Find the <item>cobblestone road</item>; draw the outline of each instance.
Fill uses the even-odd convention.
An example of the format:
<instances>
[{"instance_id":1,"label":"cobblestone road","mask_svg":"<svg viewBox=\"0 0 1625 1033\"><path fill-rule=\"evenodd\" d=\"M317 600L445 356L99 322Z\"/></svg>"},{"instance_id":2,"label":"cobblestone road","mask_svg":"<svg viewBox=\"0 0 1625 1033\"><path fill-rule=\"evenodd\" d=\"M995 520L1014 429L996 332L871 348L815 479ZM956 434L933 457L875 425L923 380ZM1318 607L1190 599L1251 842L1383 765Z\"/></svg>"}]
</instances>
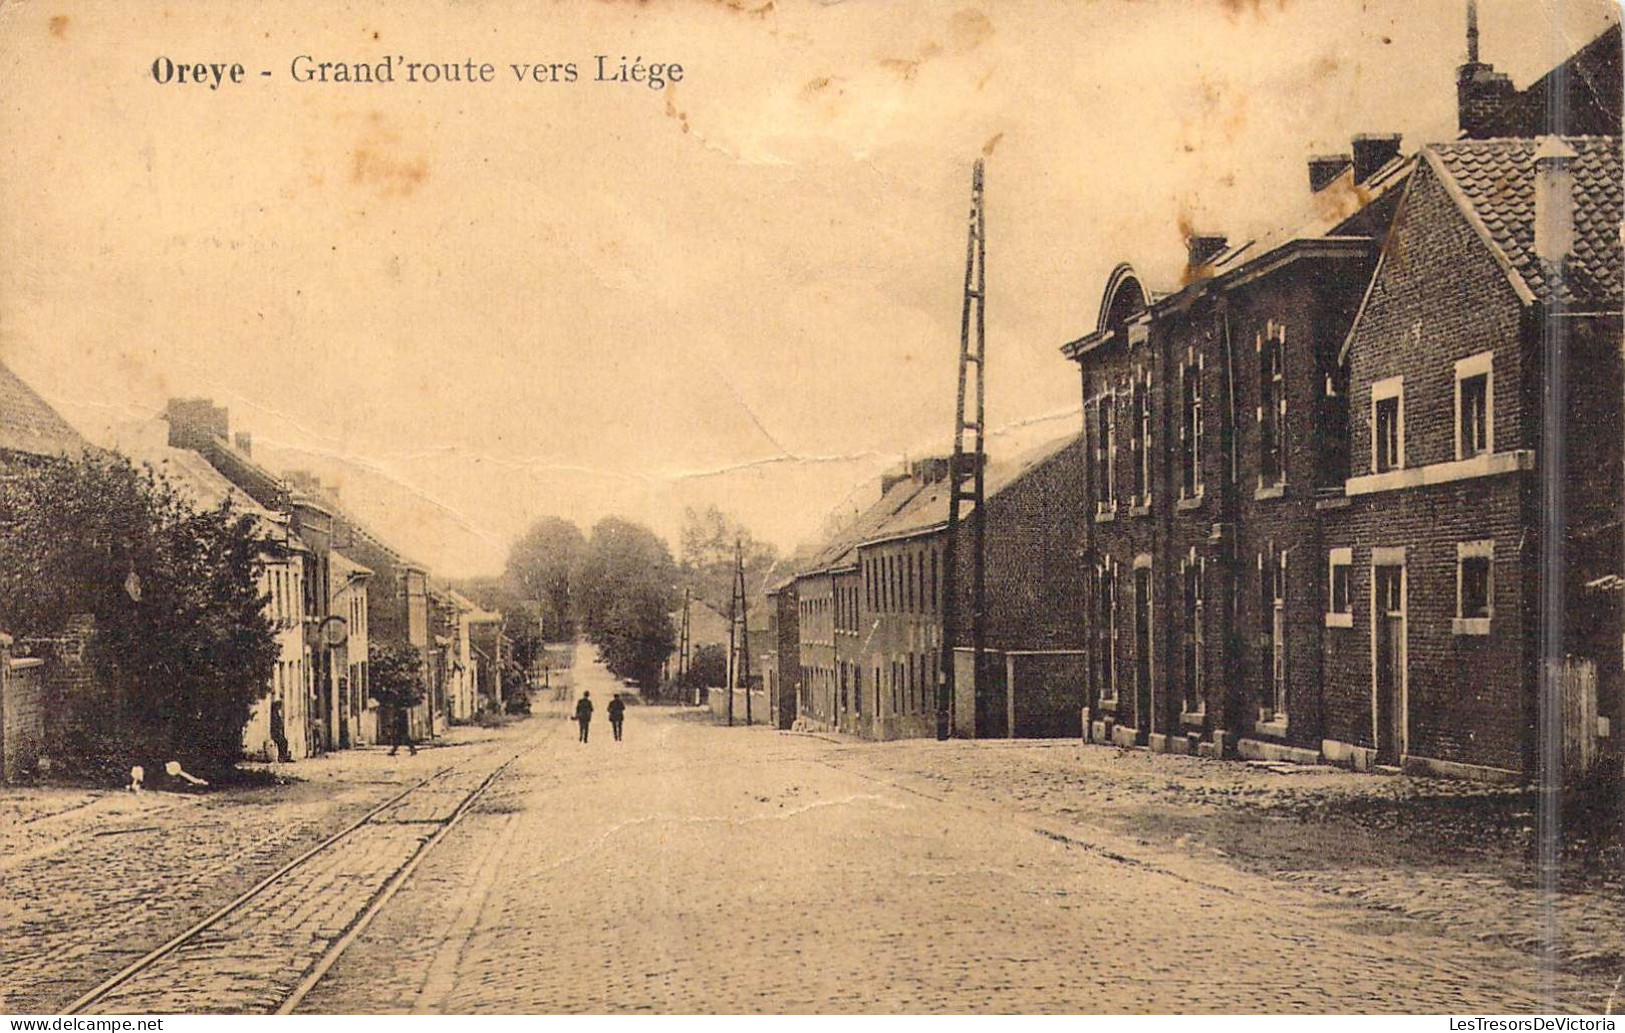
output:
<instances>
[{"instance_id":1,"label":"cobblestone road","mask_svg":"<svg viewBox=\"0 0 1625 1033\"><path fill-rule=\"evenodd\" d=\"M499 763L501 749L524 734L522 726L497 732L459 728L445 745L391 758L382 750L353 751L288 767L297 783L195 796L10 789L0 802L0 1012L52 1012L242 893L283 865L402 790L450 766L479 770L487 754ZM368 865L334 866L331 858L256 901L240 919L276 908L276 921L256 930L240 922L196 945L195 962L219 974L206 979L193 970L153 990L152 984L135 983L120 1007L138 1011L248 1008L269 987L296 975L342 909L365 902ZM390 823L373 849L372 867L398 866L400 853L428 826ZM252 995L241 992L249 972L261 976Z\"/></svg>"},{"instance_id":2,"label":"cobblestone road","mask_svg":"<svg viewBox=\"0 0 1625 1033\"><path fill-rule=\"evenodd\" d=\"M1043 825L1043 817L939 796L865 769L850 746L759 729L722 729L674 713L633 708L622 745L601 734L581 747L563 722L553 722L543 747L519 760L427 861L303 1004L306 1011L460 1012L1251 1011L1528 1011L1538 1008L1539 972L1526 952L1445 936L1436 927L1179 852L1160 852L1106 831ZM1589 1010L1601 1007L1592 985L1565 978L1557 984L1560 1005Z\"/></svg>"}]
</instances>

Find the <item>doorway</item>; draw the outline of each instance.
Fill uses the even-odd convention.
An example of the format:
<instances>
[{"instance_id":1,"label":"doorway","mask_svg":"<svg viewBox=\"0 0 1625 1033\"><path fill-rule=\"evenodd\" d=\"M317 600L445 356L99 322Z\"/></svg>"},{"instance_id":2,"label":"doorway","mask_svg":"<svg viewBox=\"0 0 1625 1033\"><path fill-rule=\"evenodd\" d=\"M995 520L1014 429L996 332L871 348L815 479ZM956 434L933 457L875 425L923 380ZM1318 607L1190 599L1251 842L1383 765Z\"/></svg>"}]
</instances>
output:
<instances>
[{"instance_id":1,"label":"doorway","mask_svg":"<svg viewBox=\"0 0 1625 1033\"><path fill-rule=\"evenodd\" d=\"M1373 567L1373 665L1375 734L1378 764L1397 766L1405 752L1408 730L1406 690L1407 685L1405 569L1402 565L1378 565Z\"/></svg>"},{"instance_id":2,"label":"doorway","mask_svg":"<svg viewBox=\"0 0 1625 1033\"><path fill-rule=\"evenodd\" d=\"M1152 637L1153 603L1151 593L1151 571L1148 566L1137 566L1134 572L1135 594L1135 684L1136 694L1135 713L1137 728L1136 740L1142 745L1148 743L1152 729Z\"/></svg>"}]
</instances>

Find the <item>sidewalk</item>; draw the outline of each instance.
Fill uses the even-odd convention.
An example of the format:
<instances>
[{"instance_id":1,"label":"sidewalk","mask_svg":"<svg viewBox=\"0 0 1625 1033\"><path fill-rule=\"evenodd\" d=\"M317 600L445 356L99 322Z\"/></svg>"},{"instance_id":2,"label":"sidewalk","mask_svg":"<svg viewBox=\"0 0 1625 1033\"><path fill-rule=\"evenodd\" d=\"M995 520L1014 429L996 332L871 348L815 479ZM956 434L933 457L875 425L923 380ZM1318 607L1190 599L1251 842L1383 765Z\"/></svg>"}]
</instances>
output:
<instances>
[{"instance_id":1,"label":"sidewalk","mask_svg":"<svg viewBox=\"0 0 1625 1033\"><path fill-rule=\"evenodd\" d=\"M349 750L291 764L261 765L287 780L269 785L221 788L197 795L62 788L18 789L0 792L0 884L0 1011L49 1011L234 897L277 868L408 786L476 752L491 749L520 733L513 725L496 730L464 725L412 754L389 756L386 746Z\"/></svg>"},{"instance_id":2,"label":"sidewalk","mask_svg":"<svg viewBox=\"0 0 1625 1033\"><path fill-rule=\"evenodd\" d=\"M1055 740L860 743L840 736L839 763L940 797L1011 809L1059 828L1102 830L1127 839L1152 855L1238 869L1315 889L1400 919L1425 923L1458 938L1499 942L1529 950L1539 949L1543 897L1533 854L1533 806L1525 791L1438 779L1357 774L1333 767L1270 767ZM1558 953L1567 969L1578 974L1616 976L1625 964L1625 881L1616 846L1593 855L1570 852L1555 907L1559 932Z\"/></svg>"}]
</instances>

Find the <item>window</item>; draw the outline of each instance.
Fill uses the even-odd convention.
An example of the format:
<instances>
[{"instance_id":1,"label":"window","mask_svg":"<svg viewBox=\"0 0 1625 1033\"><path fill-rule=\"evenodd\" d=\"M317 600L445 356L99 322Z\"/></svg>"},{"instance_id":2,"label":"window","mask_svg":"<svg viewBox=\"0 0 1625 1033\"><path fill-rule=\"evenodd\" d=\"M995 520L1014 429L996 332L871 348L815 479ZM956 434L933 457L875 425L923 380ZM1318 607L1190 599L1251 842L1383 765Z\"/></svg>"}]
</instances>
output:
<instances>
[{"instance_id":1,"label":"window","mask_svg":"<svg viewBox=\"0 0 1625 1033\"><path fill-rule=\"evenodd\" d=\"M1457 547L1457 615L1452 624L1452 631L1458 635L1489 635L1493 609L1493 570L1494 540L1459 543Z\"/></svg>"},{"instance_id":2,"label":"window","mask_svg":"<svg viewBox=\"0 0 1625 1033\"><path fill-rule=\"evenodd\" d=\"M1132 413L1130 430L1131 440L1130 444L1133 484L1131 505L1146 506L1150 504L1152 477L1150 377L1148 373L1136 374L1131 394Z\"/></svg>"},{"instance_id":3,"label":"window","mask_svg":"<svg viewBox=\"0 0 1625 1033\"><path fill-rule=\"evenodd\" d=\"M1099 690L1102 703L1114 704L1118 698L1116 654L1118 634L1118 614L1115 569L1113 563L1109 560L1098 569L1099 586L1097 603L1100 617L1096 627L1098 639L1096 651L1099 658Z\"/></svg>"},{"instance_id":4,"label":"window","mask_svg":"<svg viewBox=\"0 0 1625 1033\"><path fill-rule=\"evenodd\" d=\"M1333 548L1329 553L1328 586L1328 599L1325 623L1327 627L1353 627L1351 574L1352 568L1352 550L1348 548Z\"/></svg>"},{"instance_id":5,"label":"window","mask_svg":"<svg viewBox=\"0 0 1625 1033\"><path fill-rule=\"evenodd\" d=\"M1257 413L1260 441L1259 487L1271 487L1283 484L1285 479L1285 429L1287 404L1285 386L1285 328L1271 321L1255 340L1255 348L1259 354L1259 403Z\"/></svg>"},{"instance_id":6,"label":"window","mask_svg":"<svg viewBox=\"0 0 1625 1033\"><path fill-rule=\"evenodd\" d=\"M1202 404L1202 357L1197 355L1192 362L1189 356L1181 374L1182 408L1180 429L1181 473L1181 497L1188 499L1201 497L1203 490L1201 467L1203 423Z\"/></svg>"},{"instance_id":7,"label":"window","mask_svg":"<svg viewBox=\"0 0 1625 1033\"><path fill-rule=\"evenodd\" d=\"M1372 384L1372 472L1381 473L1404 468L1403 377L1393 377Z\"/></svg>"},{"instance_id":8,"label":"window","mask_svg":"<svg viewBox=\"0 0 1625 1033\"><path fill-rule=\"evenodd\" d=\"M1277 553L1272 546L1269 552L1259 554L1259 565L1261 592L1261 664L1264 676L1263 699L1260 716L1264 722L1282 725L1286 723L1288 702L1286 597L1287 553L1283 551Z\"/></svg>"},{"instance_id":9,"label":"window","mask_svg":"<svg viewBox=\"0 0 1625 1033\"><path fill-rule=\"evenodd\" d=\"M1197 558L1194 548L1189 558L1182 563L1185 627L1185 633L1182 645L1184 673L1184 696L1182 711L1188 715L1202 714L1205 709L1205 696L1203 675L1205 634L1205 614L1203 580L1204 560Z\"/></svg>"},{"instance_id":10,"label":"window","mask_svg":"<svg viewBox=\"0 0 1625 1033\"><path fill-rule=\"evenodd\" d=\"M1493 352L1484 352L1455 363L1456 433L1456 459L1462 460L1493 452Z\"/></svg>"},{"instance_id":11,"label":"window","mask_svg":"<svg viewBox=\"0 0 1625 1033\"><path fill-rule=\"evenodd\" d=\"M1094 439L1097 447L1095 467L1098 480L1096 506L1097 513L1102 514L1116 511L1116 473L1117 425L1116 412L1117 396L1115 392L1109 392L1100 396L1095 403L1097 425Z\"/></svg>"}]
</instances>

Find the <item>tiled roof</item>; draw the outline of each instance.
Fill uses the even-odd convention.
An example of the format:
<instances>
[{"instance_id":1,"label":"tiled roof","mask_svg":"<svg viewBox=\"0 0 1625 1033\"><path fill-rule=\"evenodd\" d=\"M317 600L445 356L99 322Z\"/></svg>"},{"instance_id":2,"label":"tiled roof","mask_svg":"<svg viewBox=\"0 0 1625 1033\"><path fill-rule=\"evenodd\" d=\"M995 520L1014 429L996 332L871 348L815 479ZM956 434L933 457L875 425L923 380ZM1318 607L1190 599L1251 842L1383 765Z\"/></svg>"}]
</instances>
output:
<instances>
[{"instance_id":1,"label":"tiled roof","mask_svg":"<svg viewBox=\"0 0 1625 1033\"><path fill-rule=\"evenodd\" d=\"M949 517L949 483L944 479L926 486L904 507L860 540L860 544L913 535L946 525ZM989 463L984 480L984 495L991 500L1024 477L1059 455L1080 439L1081 434L1073 433L1043 443L1008 461Z\"/></svg>"},{"instance_id":2,"label":"tiled roof","mask_svg":"<svg viewBox=\"0 0 1625 1033\"><path fill-rule=\"evenodd\" d=\"M924 533L946 524L949 516L949 482L945 479L923 484L910 477L901 480L845 528L824 542L796 567L801 576L856 565L858 548L866 544ZM1082 436L1074 433L1048 441L1008 461L990 463L985 475L984 494L991 499L1064 451Z\"/></svg>"},{"instance_id":3,"label":"tiled roof","mask_svg":"<svg viewBox=\"0 0 1625 1033\"><path fill-rule=\"evenodd\" d=\"M76 455L85 449L86 442L65 420L3 363L0 363L0 450L45 456Z\"/></svg>"},{"instance_id":4,"label":"tiled roof","mask_svg":"<svg viewBox=\"0 0 1625 1033\"><path fill-rule=\"evenodd\" d=\"M158 420L116 428L112 435L112 447L136 463L149 465L174 489L196 507L208 509L229 501L237 512L249 515L262 535L280 540L287 538L284 519L260 504L218 470L203 455L193 450L170 447L167 443L167 426Z\"/></svg>"},{"instance_id":5,"label":"tiled roof","mask_svg":"<svg viewBox=\"0 0 1625 1033\"><path fill-rule=\"evenodd\" d=\"M1537 298L1549 300L1553 291L1534 253L1534 204L1535 154L1542 141L1527 139L1465 140L1429 146L1424 152L1435 170L1476 215L1491 243ZM1578 137L1563 140L1573 151L1575 240L1564 291L1565 300L1620 303L1624 272L1620 235L1622 217L1621 140L1617 137Z\"/></svg>"}]
</instances>

